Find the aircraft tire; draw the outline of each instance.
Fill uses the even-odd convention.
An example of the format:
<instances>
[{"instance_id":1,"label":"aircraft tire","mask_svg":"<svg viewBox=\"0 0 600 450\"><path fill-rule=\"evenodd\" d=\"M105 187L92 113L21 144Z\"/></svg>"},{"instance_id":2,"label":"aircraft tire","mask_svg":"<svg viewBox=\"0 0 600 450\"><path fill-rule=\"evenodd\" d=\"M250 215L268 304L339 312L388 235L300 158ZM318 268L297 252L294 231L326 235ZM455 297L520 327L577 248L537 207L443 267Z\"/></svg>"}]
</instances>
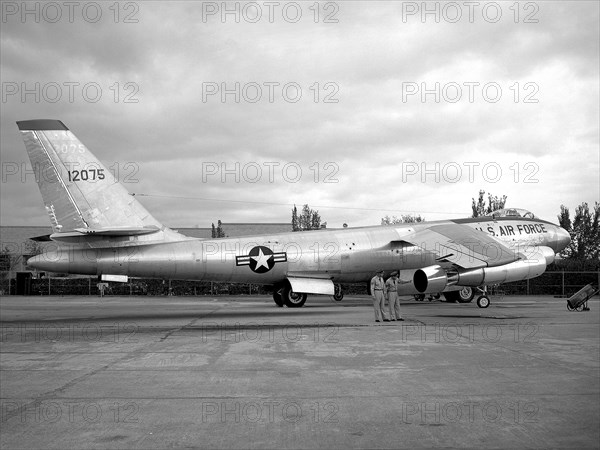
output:
<instances>
[{"instance_id":1,"label":"aircraft tire","mask_svg":"<svg viewBox=\"0 0 600 450\"><path fill-rule=\"evenodd\" d=\"M458 291L457 292L456 298L459 303L467 303L472 302L472 301L475 296L475 290L472 288L467 286Z\"/></svg>"},{"instance_id":2,"label":"aircraft tire","mask_svg":"<svg viewBox=\"0 0 600 450\"><path fill-rule=\"evenodd\" d=\"M344 296L341 285L339 284L335 284L334 287L334 295L331 297L337 302L338 302L342 300Z\"/></svg>"},{"instance_id":3,"label":"aircraft tire","mask_svg":"<svg viewBox=\"0 0 600 450\"><path fill-rule=\"evenodd\" d=\"M443 294L446 300L446 302L451 303L456 303L459 297L458 291L451 291L453 292L448 292Z\"/></svg>"},{"instance_id":4,"label":"aircraft tire","mask_svg":"<svg viewBox=\"0 0 600 450\"><path fill-rule=\"evenodd\" d=\"M297 308L301 307L305 304L307 297L307 293L297 293L292 290L290 286L285 286L282 292L282 296L284 304L289 308Z\"/></svg>"},{"instance_id":5,"label":"aircraft tire","mask_svg":"<svg viewBox=\"0 0 600 450\"><path fill-rule=\"evenodd\" d=\"M481 308L486 308L489 306L490 302L489 298L486 296L482 295L477 298L477 306Z\"/></svg>"},{"instance_id":6,"label":"aircraft tire","mask_svg":"<svg viewBox=\"0 0 600 450\"><path fill-rule=\"evenodd\" d=\"M282 307L284 306L284 302L282 297L280 291L274 290L273 295L273 299L277 307Z\"/></svg>"}]
</instances>

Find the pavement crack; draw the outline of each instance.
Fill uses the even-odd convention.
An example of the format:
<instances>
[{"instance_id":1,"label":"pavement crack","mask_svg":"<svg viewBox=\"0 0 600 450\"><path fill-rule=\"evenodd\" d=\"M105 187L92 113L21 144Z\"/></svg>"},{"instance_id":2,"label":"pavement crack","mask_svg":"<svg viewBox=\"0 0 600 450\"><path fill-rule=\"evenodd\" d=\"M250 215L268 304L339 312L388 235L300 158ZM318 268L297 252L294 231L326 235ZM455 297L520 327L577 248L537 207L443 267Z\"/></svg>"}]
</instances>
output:
<instances>
[{"instance_id":1,"label":"pavement crack","mask_svg":"<svg viewBox=\"0 0 600 450\"><path fill-rule=\"evenodd\" d=\"M188 323L179 327L175 328L172 329L166 332L164 336L160 338L160 342L162 342L169 338L171 335L177 332L193 327L199 320L203 319L207 316L208 316L221 309L222 308L215 308L208 313L201 316L193 319Z\"/></svg>"}]
</instances>

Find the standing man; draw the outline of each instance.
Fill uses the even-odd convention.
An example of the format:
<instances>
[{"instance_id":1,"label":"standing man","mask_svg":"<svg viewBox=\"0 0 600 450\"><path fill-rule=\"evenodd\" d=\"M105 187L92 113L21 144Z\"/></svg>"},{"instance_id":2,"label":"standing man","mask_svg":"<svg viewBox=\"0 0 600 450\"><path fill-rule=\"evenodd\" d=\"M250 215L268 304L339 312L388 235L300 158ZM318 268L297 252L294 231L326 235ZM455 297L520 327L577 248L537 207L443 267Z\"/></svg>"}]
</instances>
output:
<instances>
[{"instance_id":1,"label":"standing man","mask_svg":"<svg viewBox=\"0 0 600 450\"><path fill-rule=\"evenodd\" d=\"M384 301L386 289L386 285L383 279L384 270L378 270L375 275L371 280L370 286L371 290L371 294L373 299L373 304L375 315L375 321L377 322L386 321L390 320L386 318L384 308Z\"/></svg>"},{"instance_id":2,"label":"standing man","mask_svg":"<svg viewBox=\"0 0 600 450\"><path fill-rule=\"evenodd\" d=\"M398 282L398 271L393 271L391 276L386 282L386 289L388 297L388 302L389 314L390 320L394 321L396 320L401 321L405 320L400 316L400 304L397 292Z\"/></svg>"}]
</instances>

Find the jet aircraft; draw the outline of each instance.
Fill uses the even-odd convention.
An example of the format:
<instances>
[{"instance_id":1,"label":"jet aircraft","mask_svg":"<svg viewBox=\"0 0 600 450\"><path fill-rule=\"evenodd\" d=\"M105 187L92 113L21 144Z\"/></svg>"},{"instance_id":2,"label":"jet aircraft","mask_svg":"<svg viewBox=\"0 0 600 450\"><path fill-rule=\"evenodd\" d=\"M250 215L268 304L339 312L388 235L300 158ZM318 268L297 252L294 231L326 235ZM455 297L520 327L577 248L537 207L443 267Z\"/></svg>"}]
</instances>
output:
<instances>
[{"instance_id":1,"label":"jet aircraft","mask_svg":"<svg viewBox=\"0 0 600 450\"><path fill-rule=\"evenodd\" d=\"M53 231L48 237L57 246L27 260L30 267L51 272L92 275L105 279L126 279L132 277L250 283L272 286L276 306L299 307L304 306L308 294L332 295L337 301L342 299L341 283L367 283L378 269L383 269L387 274L399 269L402 295L426 294L443 292L448 299L460 299L459 292L465 289L479 290L478 307L487 307L490 302L485 286L532 278L541 275L559 252L569 244L570 237L567 231L524 210L504 209L483 217L404 224L297 232L234 238L202 239L187 237L165 226L153 217L118 181L113 175L61 121L50 119L17 121L27 150Z\"/></svg>"}]
</instances>

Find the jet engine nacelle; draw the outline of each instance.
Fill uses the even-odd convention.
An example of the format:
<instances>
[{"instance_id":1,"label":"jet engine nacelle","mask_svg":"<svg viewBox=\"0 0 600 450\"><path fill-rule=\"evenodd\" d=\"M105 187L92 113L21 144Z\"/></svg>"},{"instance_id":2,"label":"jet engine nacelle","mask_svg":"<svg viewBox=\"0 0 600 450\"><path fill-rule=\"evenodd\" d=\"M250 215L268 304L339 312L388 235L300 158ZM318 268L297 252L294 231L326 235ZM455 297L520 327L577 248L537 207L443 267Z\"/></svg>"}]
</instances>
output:
<instances>
[{"instance_id":1,"label":"jet engine nacelle","mask_svg":"<svg viewBox=\"0 0 600 450\"><path fill-rule=\"evenodd\" d=\"M449 273L448 280L449 285L472 286L480 286L486 284L490 284L503 283L524 280L536 277L544 273L548 264L554 261L554 253L551 248L542 246L535 249L535 251L525 253L526 258L507 264L495 267L481 268Z\"/></svg>"},{"instance_id":2,"label":"jet engine nacelle","mask_svg":"<svg viewBox=\"0 0 600 450\"><path fill-rule=\"evenodd\" d=\"M414 271L407 282L401 280L407 276L407 271L402 271L398 290L400 294L408 295L415 294L425 294L443 292L446 288L454 285L475 287L490 284L503 283L523 280L536 277L544 273L548 264L554 261L554 251L548 247L540 246L521 254L522 259L511 263L499 266L448 272L438 265L434 265Z\"/></svg>"},{"instance_id":3,"label":"jet engine nacelle","mask_svg":"<svg viewBox=\"0 0 600 450\"><path fill-rule=\"evenodd\" d=\"M448 283L448 279L446 271L439 265L435 265L413 271L401 271L398 291L400 295L407 295L442 292Z\"/></svg>"}]
</instances>

